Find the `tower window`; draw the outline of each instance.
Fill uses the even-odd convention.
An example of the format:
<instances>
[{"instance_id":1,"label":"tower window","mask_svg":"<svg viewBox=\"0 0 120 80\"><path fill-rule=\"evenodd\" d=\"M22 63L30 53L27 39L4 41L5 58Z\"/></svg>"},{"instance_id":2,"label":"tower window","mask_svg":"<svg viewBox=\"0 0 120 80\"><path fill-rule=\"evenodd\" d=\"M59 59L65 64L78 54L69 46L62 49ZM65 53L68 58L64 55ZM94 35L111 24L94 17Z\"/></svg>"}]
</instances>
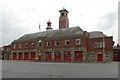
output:
<instances>
[{"instance_id":1,"label":"tower window","mask_svg":"<svg viewBox=\"0 0 120 80\"><path fill-rule=\"evenodd\" d=\"M62 13L62 16L64 16L64 13Z\"/></svg>"}]
</instances>

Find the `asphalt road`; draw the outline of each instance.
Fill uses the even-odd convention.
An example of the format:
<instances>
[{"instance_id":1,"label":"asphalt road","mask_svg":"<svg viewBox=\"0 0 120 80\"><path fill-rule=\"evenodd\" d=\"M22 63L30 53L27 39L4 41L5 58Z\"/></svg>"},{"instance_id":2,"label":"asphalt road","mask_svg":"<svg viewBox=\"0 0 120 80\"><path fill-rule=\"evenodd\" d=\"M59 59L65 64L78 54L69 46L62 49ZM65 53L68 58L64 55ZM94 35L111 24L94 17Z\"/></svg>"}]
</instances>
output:
<instances>
[{"instance_id":1,"label":"asphalt road","mask_svg":"<svg viewBox=\"0 0 120 80\"><path fill-rule=\"evenodd\" d=\"M2 77L5 78L118 78L118 64L117 62L109 63L51 63L35 62L31 62L15 61L2 61Z\"/></svg>"}]
</instances>

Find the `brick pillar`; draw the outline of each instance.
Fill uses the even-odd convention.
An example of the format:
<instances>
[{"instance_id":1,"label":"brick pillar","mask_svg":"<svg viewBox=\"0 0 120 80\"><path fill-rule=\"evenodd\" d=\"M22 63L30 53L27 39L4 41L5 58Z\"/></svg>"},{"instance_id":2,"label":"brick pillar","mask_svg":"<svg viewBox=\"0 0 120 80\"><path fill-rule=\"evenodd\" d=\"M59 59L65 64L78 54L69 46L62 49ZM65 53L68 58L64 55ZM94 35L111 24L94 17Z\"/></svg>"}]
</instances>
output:
<instances>
[{"instance_id":1,"label":"brick pillar","mask_svg":"<svg viewBox=\"0 0 120 80\"><path fill-rule=\"evenodd\" d=\"M23 61L25 57L24 55L24 52L22 52L23 57Z\"/></svg>"},{"instance_id":2,"label":"brick pillar","mask_svg":"<svg viewBox=\"0 0 120 80\"><path fill-rule=\"evenodd\" d=\"M17 60L18 60L18 56L19 54L20 53L16 52L17 56Z\"/></svg>"},{"instance_id":3,"label":"brick pillar","mask_svg":"<svg viewBox=\"0 0 120 80\"><path fill-rule=\"evenodd\" d=\"M11 54L11 60L13 60L13 51Z\"/></svg>"},{"instance_id":4,"label":"brick pillar","mask_svg":"<svg viewBox=\"0 0 120 80\"><path fill-rule=\"evenodd\" d=\"M61 51L61 61L64 62L64 53L65 52Z\"/></svg>"},{"instance_id":5,"label":"brick pillar","mask_svg":"<svg viewBox=\"0 0 120 80\"><path fill-rule=\"evenodd\" d=\"M45 58L46 53L44 51L43 53L43 61L47 61L45 60L46 56Z\"/></svg>"},{"instance_id":6,"label":"brick pillar","mask_svg":"<svg viewBox=\"0 0 120 80\"><path fill-rule=\"evenodd\" d=\"M52 61L54 62L55 55L54 57L54 51L51 52L52 56Z\"/></svg>"},{"instance_id":7,"label":"brick pillar","mask_svg":"<svg viewBox=\"0 0 120 80\"><path fill-rule=\"evenodd\" d=\"M71 51L71 62L74 62L74 51Z\"/></svg>"}]
</instances>

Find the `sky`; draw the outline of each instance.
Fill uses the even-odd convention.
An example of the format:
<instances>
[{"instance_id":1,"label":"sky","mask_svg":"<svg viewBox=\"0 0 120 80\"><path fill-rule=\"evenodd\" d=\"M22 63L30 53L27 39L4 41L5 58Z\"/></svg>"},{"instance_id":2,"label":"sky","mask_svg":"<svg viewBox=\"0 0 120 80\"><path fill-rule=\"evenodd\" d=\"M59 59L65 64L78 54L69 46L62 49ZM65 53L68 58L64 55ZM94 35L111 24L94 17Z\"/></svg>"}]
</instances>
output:
<instances>
[{"instance_id":1,"label":"sky","mask_svg":"<svg viewBox=\"0 0 120 80\"><path fill-rule=\"evenodd\" d=\"M17 39L24 35L41 31L45 31L47 26L47 22L50 18L50 20L52 24L52 28L55 30L59 28L59 15L60 17L59 9L60 11L63 7L65 8L69 11L68 15L69 21L69 27L73 27L78 26L84 30L85 31L91 32L92 31L101 31L108 36L113 36L113 40L115 41L115 46L118 42L118 1L120 0L0 0L0 35L1 37L0 46L8 45L9 44L16 39ZM39 23L41 28L39 29Z\"/></svg>"}]
</instances>

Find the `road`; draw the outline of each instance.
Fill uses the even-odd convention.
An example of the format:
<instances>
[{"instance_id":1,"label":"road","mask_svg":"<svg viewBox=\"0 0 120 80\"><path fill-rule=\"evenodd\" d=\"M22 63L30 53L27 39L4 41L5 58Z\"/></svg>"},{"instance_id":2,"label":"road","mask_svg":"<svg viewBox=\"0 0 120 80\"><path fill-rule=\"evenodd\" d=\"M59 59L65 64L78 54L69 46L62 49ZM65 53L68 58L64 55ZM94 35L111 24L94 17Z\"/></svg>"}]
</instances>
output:
<instances>
[{"instance_id":1,"label":"road","mask_svg":"<svg viewBox=\"0 0 120 80\"><path fill-rule=\"evenodd\" d=\"M2 77L5 78L118 78L118 64L117 62L109 63L52 63L44 62L46 63L42 62L33 62L25 61L27 62L21 61L2 61Z\"/></svg>"}]
</instances>

